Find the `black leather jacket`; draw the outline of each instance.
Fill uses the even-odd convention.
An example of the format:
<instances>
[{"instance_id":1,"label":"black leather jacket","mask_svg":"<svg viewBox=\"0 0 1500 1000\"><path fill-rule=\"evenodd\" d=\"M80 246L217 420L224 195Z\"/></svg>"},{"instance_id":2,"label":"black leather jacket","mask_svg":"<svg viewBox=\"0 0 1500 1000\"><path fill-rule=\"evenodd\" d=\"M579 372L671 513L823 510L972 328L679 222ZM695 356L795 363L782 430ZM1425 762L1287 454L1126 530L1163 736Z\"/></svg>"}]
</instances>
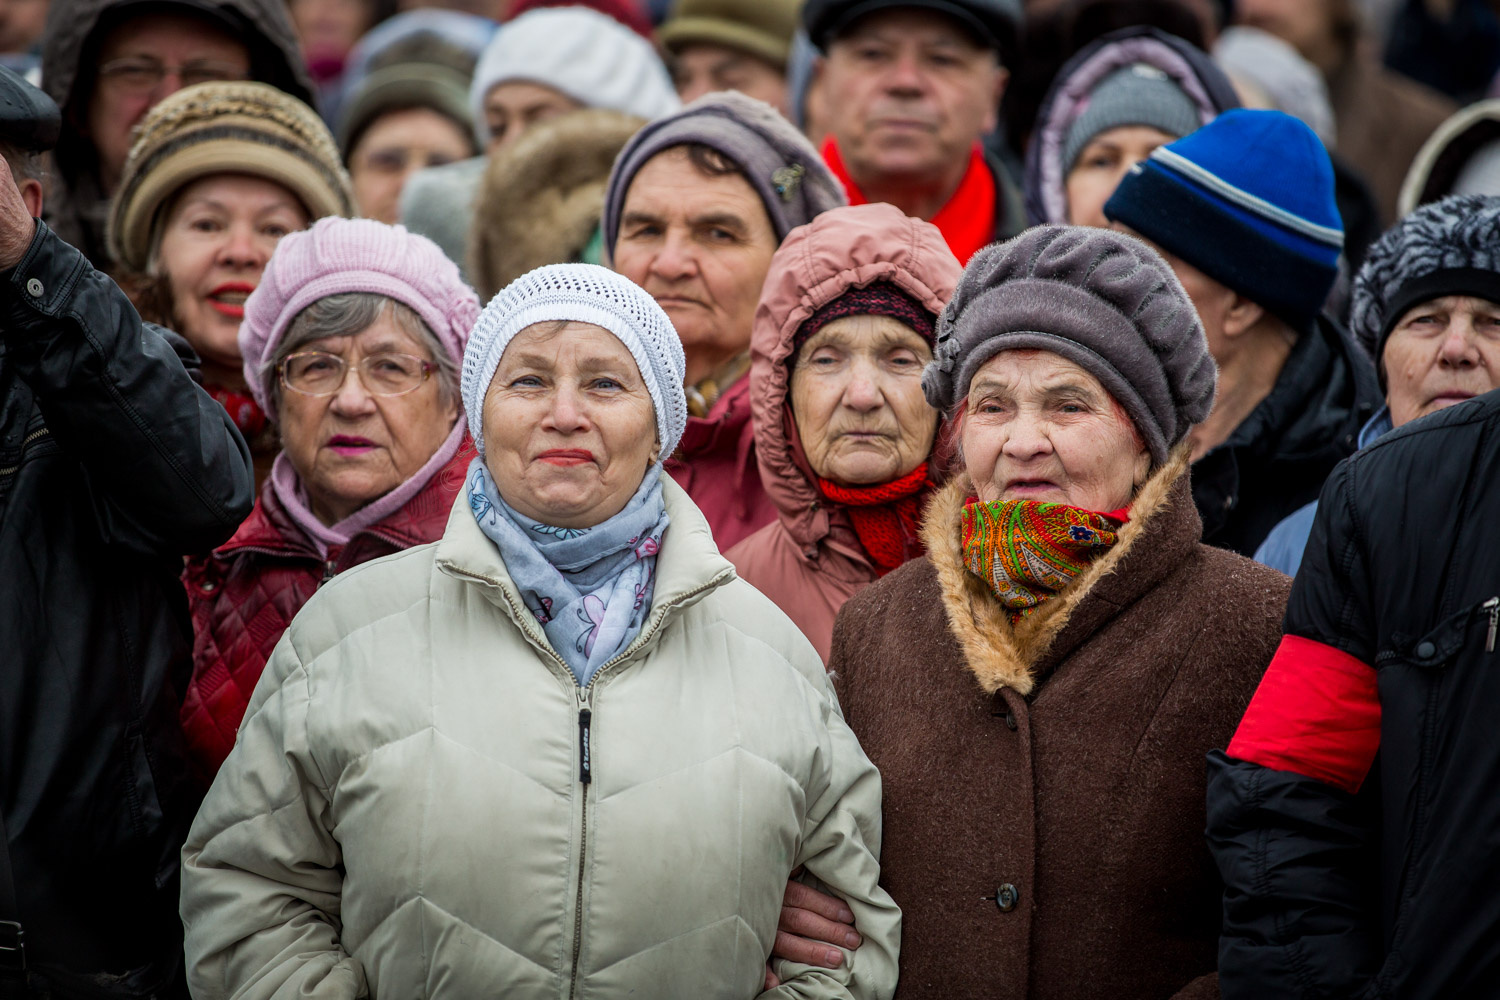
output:
<instances>
[{"instance_id":1,"label":"black leather jacket","mask_svg":"<svg viewBox=\"0 0 1500 1000\"><path fill-rule=\"evenodd\" d=\"M180 336L143 323L121 290L40 222L21 264L0 276L0 806L30 965L56 996L151 996L178 972L181 932L177 911L178 854L201 793L187 778L177 711L190 667L191 636L179 575L184 554L208 550L228 538L252 508L253 491L248 450L226 413L191 377L198 360Z\"/></svg>"},{"instance_id":2,"label":"black leather jacket","mask_svg":"<svg viewBox=\"0 0 1500 1000\"><path fill-rule=\"evenodd\" d=\"M1284 622L1287 635L1329 649L1370 674L1363 699L1341 698L1332 725L1320 729L1277 727L1278 717L1259 718L1260 731L1289 732L1276 768L1216 751L1209 758L1208 836L1226 887L1219 970L1224 1000L1325 997L1370 1000L1489 1000L1500 994L1500 785L1500 743L1495 734L1500 705L1500 402L1499 390L1410 423L1382 437L1336 469L1326 485ZM1337 759L1373 698L1379 730L1372 765L1356 794L1292 768L1299 759ZM1342 685L1328 672L1291 690L1275 717L1297 714L1302 696L1318 702Z\"/></svg>"}]
</instances>

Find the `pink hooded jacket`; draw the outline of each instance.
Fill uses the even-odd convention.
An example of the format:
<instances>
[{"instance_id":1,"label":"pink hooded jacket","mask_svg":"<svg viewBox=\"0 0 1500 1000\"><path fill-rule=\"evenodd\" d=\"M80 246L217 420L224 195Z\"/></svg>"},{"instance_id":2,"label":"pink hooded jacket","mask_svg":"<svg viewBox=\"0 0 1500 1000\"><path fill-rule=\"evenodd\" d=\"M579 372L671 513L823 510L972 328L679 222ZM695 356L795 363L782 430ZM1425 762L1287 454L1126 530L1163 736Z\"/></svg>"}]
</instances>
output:
<instances>
[{"instance_id":1,"label":"pink hooded jacket","mask_svg":"<svg viewBox=\"0 0 1500 1000\"><path fill-rule=\"evenodd\" d=\"M726 552L741 577L771 598L799 626L827 662L835 617L845 601L876 578L876 571L855 533L846 508L823 498L797 440L788 400L790 363L796 332L815 311L849 291L881 281L890 282L937 315L953 292L962 270L937 227L883 203L833 209L789 233L772 260L754 320L751 342L752 367L748 379L760 478L780 516Z\"/></svg>"}]
</instances>

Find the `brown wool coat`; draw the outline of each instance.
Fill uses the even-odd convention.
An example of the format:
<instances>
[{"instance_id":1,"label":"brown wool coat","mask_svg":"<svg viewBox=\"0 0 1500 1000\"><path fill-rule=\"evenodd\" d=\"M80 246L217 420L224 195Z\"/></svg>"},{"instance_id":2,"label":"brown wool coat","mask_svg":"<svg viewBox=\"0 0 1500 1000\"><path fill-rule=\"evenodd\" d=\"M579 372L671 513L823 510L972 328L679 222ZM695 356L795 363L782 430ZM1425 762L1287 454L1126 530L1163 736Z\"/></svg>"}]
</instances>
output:
<instances>
[{"instance_id":1,"label":"brown wool coat","mask_svg":"<svg viewBox=\"0 0 1500 1000\"><path fill-rule=\"evenodd\" d=\"M1182 449L1142 487L1117 544L1062 593L1014 628L984 583L964 569L959 548L959 517L970 486L962 479L939 491L926 517L928 557L908 563L848 601L836 622L831 663L847 719L883 777L885 830L881 880L905 913L898 1000L981 998L988 1000L1208 1000L1218 995L1215 967L1221 890L1204 841L1205 753L1227 744L1278 642L1289 579L1236 554L1203 546Z\"/></svg>"}]
</instances>

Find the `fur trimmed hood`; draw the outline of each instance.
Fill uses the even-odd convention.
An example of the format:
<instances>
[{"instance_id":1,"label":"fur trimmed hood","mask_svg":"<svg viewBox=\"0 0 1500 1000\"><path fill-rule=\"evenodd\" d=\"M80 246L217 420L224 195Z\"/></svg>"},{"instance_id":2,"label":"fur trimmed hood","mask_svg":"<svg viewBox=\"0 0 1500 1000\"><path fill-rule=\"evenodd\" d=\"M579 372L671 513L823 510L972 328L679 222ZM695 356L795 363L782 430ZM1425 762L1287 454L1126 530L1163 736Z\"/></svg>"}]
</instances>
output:
<instances>
[{"instance_id":1,"label":"fur trimmed hood","mask_svg":"<svg viewBox=\"0 0 1500 1000\"><path fill-rule=\"evenodd\" d=\"M485 171L475 203L468 250L468 272L483 302L526 272L543 265L579 261L598 228L603 207L605 188L616 157L629 139L646 123L644 119L616 111L591 109L569 113L529 129L513 146L491 160Z\"/></svg>"},{"instance_id":2,"label":"fur trimmed hood","mask_svg":"<svg viewBox=\"0 0 1500 1000\"><path fill-rule=\"evenodd\" d=\"M1200 540L1201 526L1188 489L1190 444L1184 441L1143 485L1130 506L1130 520L1121 528L1117 543L1056 597L1041 604L1036 612L1014 625L985 582L967 570L959 543L962 510L973 490L968 474L962 474L934 495L923 524L924 542L936 574L948 622L979 685L990 695L1007 686L1024 696L1031 694L1043 676L1070 650L1142 592L1149 589Z\"/></svg>"}]
</instances>

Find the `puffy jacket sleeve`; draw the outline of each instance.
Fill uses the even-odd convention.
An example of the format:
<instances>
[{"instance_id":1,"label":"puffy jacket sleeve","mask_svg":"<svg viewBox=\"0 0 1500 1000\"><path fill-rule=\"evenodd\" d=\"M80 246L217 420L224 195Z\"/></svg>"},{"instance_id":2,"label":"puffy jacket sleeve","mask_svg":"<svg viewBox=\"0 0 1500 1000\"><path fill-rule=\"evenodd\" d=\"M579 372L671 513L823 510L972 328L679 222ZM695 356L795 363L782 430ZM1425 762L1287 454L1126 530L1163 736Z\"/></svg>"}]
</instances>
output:
<instances>
[{"instance_id":1,"label":"puffy jacket sleeve","mask_svg":"<svg viewBox=\"0 0 1500 1000\"><path fill-rule=\"evenodd\" d=\"M1380 708L1375 674L1365 546L1350 489L1351 463L1337 468L1325 487L1285 620L1285 636L1227 751L1208 756L1208 839L1225 887L1219 973L1224 1000L1363 995L1380 966L1378 910L1369 888L1377 884L1374 816L1360 793L1379 747Z\"/></svg>"},{"instance_id":2,"label":"puffy jacket sleeve","mask_svg":"<svg viewBox=\"0 0 1500 1000\"><path fill-rule=\"evenodd\" d=\"M855 951L845 951L845 964L835 971L776 960L774 968L783 985L762 995L768 998L858 998L862 1000L891 997L895 990L900 937L900 910L879 882L881 838L881 779L843 718L822 663L810 646L804 644L807 663L798 665L818 693L826 729L818 785L808 789L808 807L801 848L793 867L804 867L808 880L847 902L864 943Z\"/></svg>"},{"instance_id":3,"label":"puffy jacket sleeve","mask_svg":"<svg viewBox=\"0 0 1500 1000\"><path fill-rule=\"evenodd\" d=\"M330 830L328 785L319 771L307 739L311 684L290 632L276 648L256 688L235 747L218 774L191 829L183 854L182 903L188 978L194 998L353 998L368 995L363 969L340 945L341 851Z\"/></svg>"},{"instance_id":4,"label":"puffy jacket sleeve","mask_svg":"<svg viewBox=\"0 0 1500 1000\"><path fill-rule=\"evenodd\" d=\"M85 469L101 534L108 541L152 556L185 554L209 549L227 539L248 514L254 499L249 450L225 411L197 385L189 371L198 361L183 338L142 321L123 292L41 222L21 263L0 278L0 314L5 362L32 391L51 435Z\"/></svg>"}]
</instances>

